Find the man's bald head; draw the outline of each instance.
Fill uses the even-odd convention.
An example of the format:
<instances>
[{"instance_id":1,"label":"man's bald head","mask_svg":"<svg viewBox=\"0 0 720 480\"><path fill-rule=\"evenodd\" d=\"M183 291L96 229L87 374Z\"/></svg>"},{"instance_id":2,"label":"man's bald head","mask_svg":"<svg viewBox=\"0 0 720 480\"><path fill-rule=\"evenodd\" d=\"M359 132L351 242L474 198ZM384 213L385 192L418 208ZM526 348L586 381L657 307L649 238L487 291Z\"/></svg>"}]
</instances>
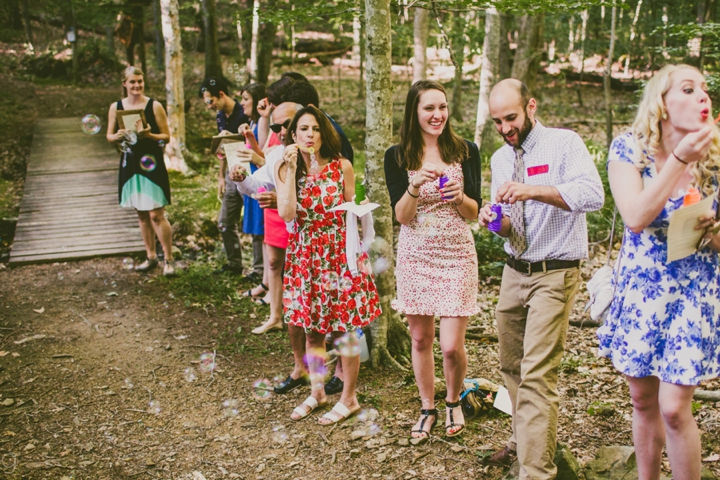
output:
<instances>
[{"instance_id":1,"label":"man's bald head","mask_svg":"<svg viewBox=\"0 0 720 480\"><path fill-rule=\"evenodd\" d=\"M511 100L516 100L524 111L532 97L529 90L525 84L519 80L512 78L508 78L500 81L494 86L490 94L489 103L500 98L507 102Z\"/></svg>"},{"instance_id":2,"label":"man's bald head","mask_svg":"<svg viewBox=\"0 0 720 480\"><path fill-rule=\"evenodd\" d=\"M299 104L291 102L285 102L277 106L273 112L273 125L281 125L281 130L277 133L281 142L283 142L289 126L296 113L304 107Z\"/></svg>"}]
</instances>

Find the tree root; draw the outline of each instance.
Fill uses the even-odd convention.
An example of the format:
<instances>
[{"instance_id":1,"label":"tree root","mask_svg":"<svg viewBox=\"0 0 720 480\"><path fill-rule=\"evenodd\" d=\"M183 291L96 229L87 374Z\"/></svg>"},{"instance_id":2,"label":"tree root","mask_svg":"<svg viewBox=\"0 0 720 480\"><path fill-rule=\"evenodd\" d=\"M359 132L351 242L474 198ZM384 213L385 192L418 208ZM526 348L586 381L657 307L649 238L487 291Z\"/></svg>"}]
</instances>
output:
<instances>
[{"instance_id":1,"label":"tree root","mask_svg":"<svg viewBox=\"0 0 720 480\"><path fill-rule=\"evenodd\" d=\"M712 402L720 402L720 391L715 391L701 390L699 389L694 392L693 398L697 400L707 401Z\"/></svg>"},{"instance_id":2,"label":"tree root","mask_svg":"<svg viewBox=\"0 0 720 480\"><path fill-rule=\"evenodd\" d=\"M380 366L380 365L389 367L396 371L404 372L408 372L410 370L405 367L397 360L393 358L388 349L385 347L378 346L374 352L371 358L373 367Z\"/></svg>"}]
</instances>

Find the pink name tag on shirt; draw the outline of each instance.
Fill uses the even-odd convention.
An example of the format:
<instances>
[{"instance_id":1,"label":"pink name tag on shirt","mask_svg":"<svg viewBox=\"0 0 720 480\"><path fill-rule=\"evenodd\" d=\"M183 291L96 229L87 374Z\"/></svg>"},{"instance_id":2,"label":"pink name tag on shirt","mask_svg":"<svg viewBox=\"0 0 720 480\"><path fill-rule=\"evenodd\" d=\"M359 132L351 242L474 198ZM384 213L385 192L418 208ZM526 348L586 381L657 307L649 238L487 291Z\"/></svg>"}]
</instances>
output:
<instances>
[{"instance_id":1,"label":"pink name tag on shirt","mask_svg":"<svg viewBox=\"0 0 720 480\"><path fill-rule=\"evenodd\" d=\"M544 165L536 166L532 167L528 167L527 170L528 176L532 176L540 174L548 173L549 169L549 165Z\"/></svg>"}]
</instances>

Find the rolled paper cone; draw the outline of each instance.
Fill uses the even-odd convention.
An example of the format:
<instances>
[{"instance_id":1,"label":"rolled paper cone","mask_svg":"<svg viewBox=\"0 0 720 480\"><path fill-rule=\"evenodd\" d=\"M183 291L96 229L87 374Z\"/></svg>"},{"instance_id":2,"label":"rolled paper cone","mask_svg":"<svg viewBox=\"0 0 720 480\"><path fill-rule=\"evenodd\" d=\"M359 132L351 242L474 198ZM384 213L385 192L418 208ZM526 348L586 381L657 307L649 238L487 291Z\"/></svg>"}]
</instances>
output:
<instances>
[{"instance_id":1,"label":"rolled paper cone","mask_svg":"<svg viewBox=\"0 0 720 480\"><path fill-rule=\"evenodd\" d=\"M366 196L365 186L363 184L359 183L357 185L356 183L355 196L355 203L358 204L365 200Z\"/></svg>"}]
</instances>

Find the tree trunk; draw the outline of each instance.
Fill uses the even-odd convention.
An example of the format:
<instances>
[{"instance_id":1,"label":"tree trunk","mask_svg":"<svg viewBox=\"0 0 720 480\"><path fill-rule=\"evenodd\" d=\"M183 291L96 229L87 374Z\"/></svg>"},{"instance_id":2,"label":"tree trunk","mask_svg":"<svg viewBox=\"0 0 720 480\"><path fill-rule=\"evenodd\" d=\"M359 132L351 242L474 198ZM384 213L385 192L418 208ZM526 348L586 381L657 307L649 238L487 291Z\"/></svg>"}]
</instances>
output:
<instances>
[{"instance_id":1,"label":"tree trunk","mask_svg":"<svg viewBox=\"0 0 720 480\"><path fill-rule=\"evenodd\" d=\"M15 30L19 30L23 28L23 24L19 4L19 0L9 0L8 3L9 11L9 15L8 24L10 28Z\"/></svg>"},{"instance_id":2,"label":"tree trunk","mask_svg":"<svg viewBox=\"0 0 720 480\"><path fill-rule=\"evenodd\" d=\"M249 76L252 81L256 81L257 77L258 57L259 25L259 0L253 0L253 6L252 23L251 38L250 57Z\"/></svg>"},{"instance_id":3,"label":"tree trunk","mask_svg":"<svg viewBox=\"0 0 720 480\"><path fill-rule=\"evenodd\" d=\"M583 10L580 15L582 20L581 27L581 38L580 61L579 81L577 84L577 93L579 105L582 109L583 103L582 95L581 91L584 71L585 51L585 46L587 26L587 21L589 17L589 13L588 10Z\"/></svg>"},{"instance_id":4,"label":"tree trunk","mask_svg":"<svg viewBox=\"0 0 720 480\"><path fill-rule=\"evenodd\" d=\"M371 324L371 362L373 366L390 365L402 370L406 369L393 356L404 359L402 363L409 364L407 360L410 350L410 338L407 328L398 315L390 306L391 300L395 295L394 257L393 246L393 226L389 195L386 185L383 161L385 150L390 146L392 139L392 96L393 90L391 78L391 19L390 0L365 0L367 56L366 76L367 84L366 101L365 180L368 199L381 205L374 215L374 224L378 238L375 243L384 246L381 252L388 267L384 272L378 272L375 277L383 312L382 316Z\"/></svg>"},{"instance_id":5,"label":"tree trunk","mask_svg":"<svg viewBox=\"0 0 720 480\"><path fill-rule=\"evenodd\" d=\"M630 30L630 34L628 48L628 52L626 56L624 70L625 77L629 76L629 70L631 55L633 48L633 42L635 38L636 34L636 27L640 12L642 4L642 0L638 0L635 12L631 25ZM702 52L701 54L701 64L702 62Z\"/></svg>"},{"instance_id":6,"label":"tree trunk","mask_svg":"<svg viewBox=\"0 0 720 480\"><path fill-rule=\"evenodd\" d=\"M160 0L153 0L153 21L155 32L154 31L155 39L155 52L157 69L160 71L164 70L165 47L162 32L160 5Z\"/></svg>"},{"instance_id":7,"label":"tree trunk","mask_svg":"<svg viewBox=\"0 0 720 480\"><path fill-rule=\"evenodd\" d=\"M267 84L268 79L272 63L273 53L273 49L277 31L277 24L265 20L260 27L258 32L257 59L257 74L256 81L263 84ZM267 11L271 11L277 7L277 0L269 0L266 5Z\"/></svg>"},{"instance_id":8,"label":"tree trunk","mask_svg":"<svg viewBox=\"0 0 720 480\"><path fill-rule=\"evenodd\" d=\"M244 47L244 43L242 31L242 23L239 18L236 22L236 26L238 38L238 50L239 56L244 66L245 64L246 56Z\"/></svg>"},{"instance_id":9,"label":"tree trunk","mask_svg":"<svg viewBox=\"0 0 720 480\"><path fill-rule=\"evenodd\" d=\"M510 29L514 18L513 14L499 13L499 30L500 28L498 67L498 80L510 77L513 59L510 54L511 52L509 38Z\"/></svg>"},{"instance_id":10,"label":"tree trunk","mask_svg":"<svg viewBox=\"0 0 720 480\"><path fill-rule=\"evenodd\" d=\"M611 80L612 66L616 33L616 11L617 9L615 0L613 0L611 19L610 43L607 60L604 82L605 107L606 111L606 145L609 150L613 137L613 133L612 118L613 114L612 109Z\"/></svg>"},{"instance_id":11,"label":"tree trunk","mask_svg":"<svg viewBox=\"0 0 720 480\"><path fill-rule=\"evenodd\" d=\"M114 57L115 55L114 33L114 29L112 25L105 25L106 35L106 46L108 50L110 56Z\"/></svg>"},{"instance_id":12,"label":"tree trunk","mask_svg":"<svg viewBox=\"0 0 720 480\"><path fill-rule=\"evenodd\" d=\"M77 29L75 17L74 2L73 0L70 0L70 27L73 33L74 38L72 44L72 71L73 83L76 84L78 83L79 73L79 61L78 54L79 50L78 45L79 41L79 37Z\"/></svg>"},{"instance_id":13,"label":"tree trunk","mask_svg":"<svg viewBox=\"0 0 720 480\"><path fill-rule=\"evenodd\" d=\"M425 8L414 8L414 44L413 75L412 84L426 77L427 63L426 53L427 51L427 40L429 32L429 13Z\"/></svg>"},{"instance_id":14,"label":"tree trunk","mask_svg":"<svg viewBox=\"0 0 720 480\"><path fill-rule=\"evenodd\" d=\"M22 0L22 12L23 20L27 41L30 47L32 48L32 34L30 21L29 8L28 0Z\"/></svg>"},{"instance_id":15,"label":"tree trunk","mask_svg":"<svg viewBox=\"0 0 720 480\"><path fill-rule=\"evenodd\" d=\"M462 95L463 73L462 69L464 64L464 49L466 44L464 32L464 27L466 20L461 12L454 12L453 38L453 42L452 46L457 64L455 67L453 96L452 101L452 118L460 122L463 121Z\"/></svg>"},{"instance_id":16,"label":"tree trunk","mask_svg":"<svg viewBox=\"0 0 720 480\"><path fill-rule=\"evenodd\" d=\"M524 15L519 20L519 38L512 70L511 77L520 80L525 83L530 91L535 93L535 86L541 53L542 37L542 28L544 20L544 14L540 13L536 16Z\"/></svg>"},{"instance_id":17,"label":"tree trunk","mask_svg":"<svg viewBox=\"0 0 720 480\"><path fill-rule=\"evenodd\" d=\"M365 24L364 17L359 17L360 25L360 50L359 73L359 83L358 98L365 98L365 73L366 51L366 29Z\"/></svg>"},{"instance_id":18,"label":"tree trunk","mask_svg":"<svg viewBox=\"0 0 720 480\"><path fill-rule=\"evenodd\" d=\"M180 17L178 0L160 0L162 20L162 27L165 44L166 85L166 93L167 113L170 132L170 139L165 151L165 162L168 169L187 173L188 169L184 158L185 138L184 98L182 49L180 31Z\"/></svg>"},{"instance_id":19,"label":"tree trunk","mask_svg":"<svg viewBox=\"0 0 720 480\"><path fill-rule=\"evenodd\" d=\"M491 142L494 128L489 113L488 97L493 85L498 81L500 48L500 18L495 8L491 7L486 10L485 17L485 36L483 46L483 58L480 75L479 95L474 142L485 152L491 152L494 148L494 142Z\"/></svg>"},{"instance_id":20,"label":"tree trunk","mask_svg":"<svg viewBox=\"0 0 720 480\"><path fill-rule=\"evenodd\" d=\"M223 74L221 59L219 50L215 0L202 0L203 23L205 32L205 78L211 77L222 78Z\"/></svg>"},{"instance_id":21,"label":"tree trunk","mask_svg":"<svg viewBox=\"0 0 720 480\"><path fill-rule=\"evenodd\" d=\"M145 80L146 86L148 82L147 72L148 73L147 67L145 43L144 28L144 6L137 6L133 8L133 15L132 13L134 27L137 33L138 58L140 62L142 71L146 73Z\"/></svg>"}]
</instances>

